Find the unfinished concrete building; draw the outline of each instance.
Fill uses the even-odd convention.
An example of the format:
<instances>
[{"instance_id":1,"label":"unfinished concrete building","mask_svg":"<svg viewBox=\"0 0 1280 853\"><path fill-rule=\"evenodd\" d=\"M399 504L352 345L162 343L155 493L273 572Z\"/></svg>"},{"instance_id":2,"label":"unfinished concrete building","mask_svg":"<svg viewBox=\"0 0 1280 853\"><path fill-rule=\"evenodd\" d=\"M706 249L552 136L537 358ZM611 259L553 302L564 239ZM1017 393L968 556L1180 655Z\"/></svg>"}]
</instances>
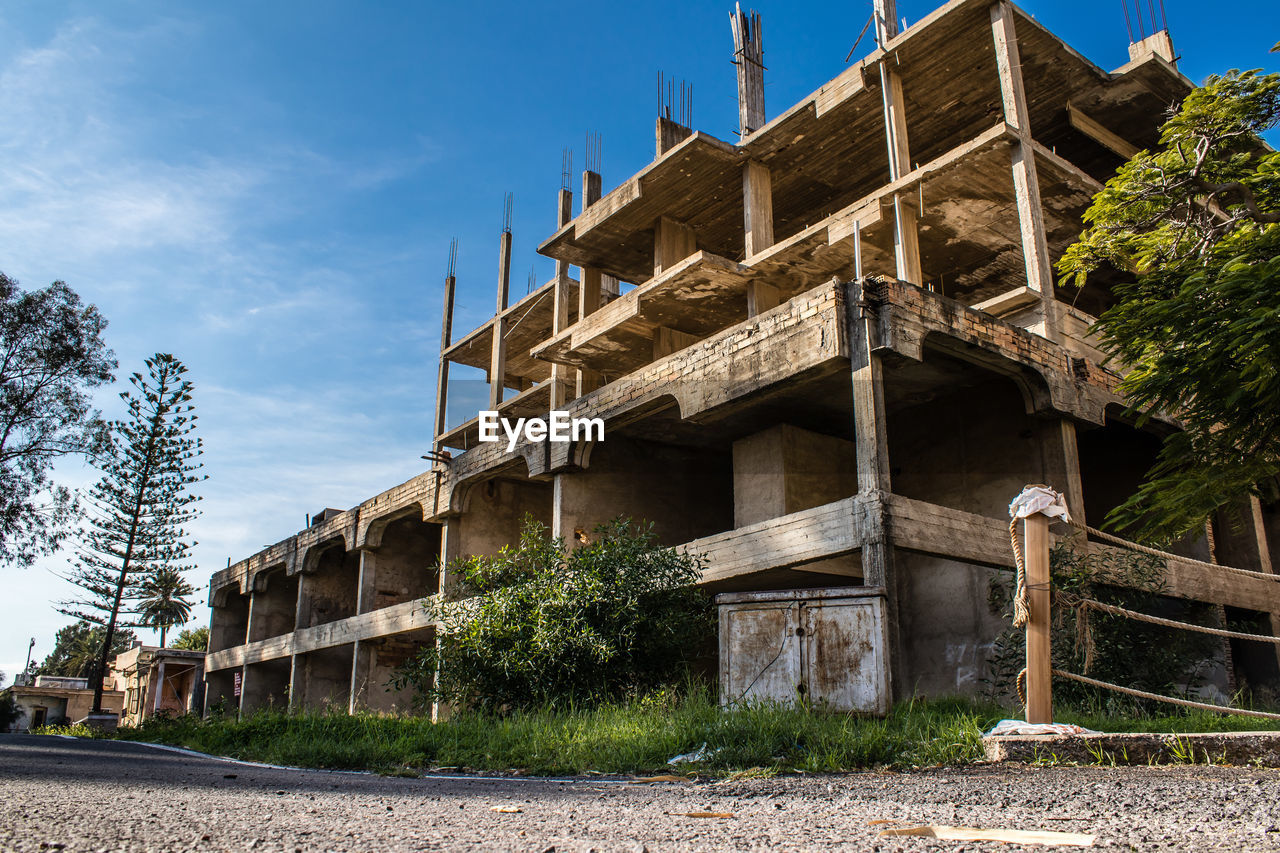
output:
<instances>
[{"instance_id":1,"label":"unfinished concrete building","mask_svg":"<svg viewBox=\"0 0 1280 853\"><path fill-rule=\"evenodd\" d=\"M1085 332L1111 298L1105 276L1080 293L1055 289L1052 264L1079 233L1089 199L1128 156L1154 142L1167 111L1189 91L1164 30L1130 46L1131 61L1112 73L1098 68L1010 2L955 0L899 33L891 0L876 0L876 49L788 110L766 121L758 19L733 16L742 136L729 143L660 116L654 161L604 195L599 171L584 172L576 216L573 192L560 191L558 227L538 249L558 262L555 279L514 303L509 296L510 233L501 238L496 314L477 329L453 336L454 278L447 279L434 447L453 451L429 470L347 511L325 511L303 531L214 575L207 703L405 709L408 697L388 690L389 674L435 633L419 602L442 589L442 565L464 554L490 554L514 540L527 514L570 542L619 514L652 522L662 542L706 556L705 587L716 593L770 593L734 600L752 618L722 623L721 655L749 658L752 642L836 628L801 621L796 606L838 599L871 608L857 641L823 664L835 680L809 687L817 700L860 678L873 688L862 710L882 710L889 698L978 691L993 639L1006 626L988 604L989 585L1012 569L1006 505L1028 483L1047 483L1067 494L1073 515L1095 524L1136 488L1159 447L1159 435L1125 422L1117 379ZM545 417L551 409L605 421L605 440L481 442L478 418L450 427L444 417L450 365L469 365L488 374L491 408L506 418ZM1280 611L1279 584L1174 561L1169 564L1167 593L1266 621ZM1217 557L1225 564L1271 572L1268 539L1280 543L1280 513L1255 502L1242 526L1220 526ZM1256 682L1276 677L1274 649L1236 646L1234 668ZM1187 545L1187 555L1208 556L1203 541Z\"/></svg>"}]
</instances>

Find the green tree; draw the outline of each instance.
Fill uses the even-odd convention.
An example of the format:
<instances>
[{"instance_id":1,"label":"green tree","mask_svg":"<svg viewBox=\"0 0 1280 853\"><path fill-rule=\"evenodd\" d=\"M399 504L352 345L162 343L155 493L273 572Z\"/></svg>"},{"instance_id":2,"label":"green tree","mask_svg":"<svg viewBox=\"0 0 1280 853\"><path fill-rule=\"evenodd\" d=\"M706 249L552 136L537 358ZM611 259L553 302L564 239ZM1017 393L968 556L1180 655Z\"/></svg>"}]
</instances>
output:
<instances>
[{"instance_id":1,"label":"green tree","mask_svg":"<svg viewBox=\"0 0 1280 853\"><path fill-rule=\"evenodd\" d=\"M207 651L210 631L208 625L193 629L182 629L170 648L183 650L202 651Z\"/></svg>"},{"instance_id":2,"label":"green tree","mask_svg":"<svg viewBox=\"0 0 1280 853\"><path fill-rule=\"evenodd\" d=\"M90 678L105 638L105 628L82 620L57 630L55 637L54 648L35 669L35 674L79 678ZM131 630L116 630L109 655L114 656L131 648L136 642L136 635Z\"/></svg>"},{"instance_id":3,"label":"green tree","mask_svg":"<svg viewBox=\"0 0 1280 853\"><path fill-rule=\"evenodd\" d=\"M80 598L61 604L60 612L87 621L106 624L105 634L94 677L94 712L101 712L102 677L124 602L137 596L140 581L167 567L180 572L194 567L186 563L192 546L184 526L198 517L197 498L188 488L205 478L197 474L202 442L192 434L196 425L190 381L184 378L187 368L171 354L158 354L146 360L147 376L135 372L130 378L133 388L122 393L128 416L110 424L110 452L101 454L96 461L103 475L89 493L92 507L70 580L81 588Z\"/></svg>"},{"instance_id":4,"label":"green tree","mask_svg":"<svg viewBox=\"0 0 1280 853\"><path fill-rule=\"evenodd\" d=\"M700 576L701 558L656 545L653 531L622 518L597 528L591 543L567 552L562 540L553 540L542 525L527 518L518 548L504 547L496 557L472 557L453 563L448 573L465 599L453 604L424 603L442 622L438 645L426 648L397 673L396 685L414 687L423 700L440 699L489 711L621 699L681 679L712 635L711 600L695 585Z\"/></svg>"},{"instance_id":5,"label":"green tree","mask_svg":"<svg viewBox=\"0 0 1280 853\"><path fill-rule=\"evenodd\" d=\"M78 510L70 490L52 483L49 472L59 457L92 452L101 438L102 424L91 407L90 389L111 381L116 362L100 336L107 323L93 305L83 306L78 295L60 280L40 290L23 292L15 280L0 273L0 562L27 567L38 557L57 550Z\"/></svg>"},{"instance_id":6,"label":"green tree","mask_svg":"<svg viewBox=\"0 0 1280 853\"><path fill-rule=\"evenodd\" d=\"M160 631L160 646L164 648L168 629L185 623L190 619L191 604L186 598L195 592L178 570L170 566L161 565L141 581L137 610L140 626L155 628Z\"/></svg>"},{"instance_id":7,"label":"green tree","mask_svg":"<svg viewBox=\"0 0 1280 853\"><path fill-rule=\"evenodd\" d=\"M1280 75L1233 71L1193 91L1163 127L1157 148L1137 154L1098 192L1085 216L1086 230L1059 262L1059 271L1081 286L1104 265L1131 274L1114 287L1115 304L1101 315L1095 328L1105 351L1130 369L1119 388L1142 421L1159 410L1176 415L1185 429L1166 438L1158 459L1135 496L1114 511L1108 522L1152 539L1171 538L1200 527L1213 511L1249 495L1274 496L1280 465L1280 156L1265 145L1260 135L1280 122Z\"/></svg>"}]
</instances>

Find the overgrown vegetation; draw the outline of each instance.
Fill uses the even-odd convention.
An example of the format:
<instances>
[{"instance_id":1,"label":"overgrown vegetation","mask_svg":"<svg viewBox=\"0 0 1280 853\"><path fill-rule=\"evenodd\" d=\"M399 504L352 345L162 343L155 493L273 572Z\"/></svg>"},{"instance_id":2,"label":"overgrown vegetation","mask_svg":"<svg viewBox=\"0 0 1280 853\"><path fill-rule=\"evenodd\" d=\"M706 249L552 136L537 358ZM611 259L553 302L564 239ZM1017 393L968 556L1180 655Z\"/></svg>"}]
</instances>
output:
<instances>
[{"instance_id":1,"label":"overgrown vegetation","mask_svg":"<svg viewBox=\"0 0 1280 853\"><path fill-rule=\"evenodd\" d=\"M1197 529L1217 510L1252 495L1276 499L1280 462L1280 155L1265 145L1259 136L1280 124L1280 74L1232 71L1192 91L1162 129L1159 144L1127 162L1096 196L1085 215L1086 231L1058 262L1058 270L1079 286L1101 269L1126 272L1113 289L1116 303L1101 315L1095 329L1103 350L1131 367L1119 388L1141 420L1158 411L1176 413L1185 429L1170 435L1141 489L1109 515L1108 521L1142 539L1172 538Z\"/></svg>"},{"instance_id":2,"label":"overgrown vegetation","mask_svg":"<svg viewBox=\"0 0 1280 853\"><path fill-rule=\"evenodd\" d=\"M701 567L700 557L657 546L652 528L622 518L596 528L590 543L569 551L538 522L526 518L518 548L505 547L493 557L469 557L449 565L450 593L465 600L453 603L423 602L443 624L438 646L429 646L399 670L396 687L412 686L423 705L436 699L489 712L619 701L683 680L691 664L713 636L712 608L708 596L695 586Z\"/></svg>"},{"instance_id":3,"label":"overgrown vegetation","mask_svg":"<svg viewBox=\"0 0 1280 853\"><path fill-rule=\"evenodd\" d=\"M195 717L155 718L136 728L121 728L113 737L175 745L223 756L292 766L372 771L403 775L432 771L521 772L543 775L602 773L613 774L658 774L695 772L715 776L801 772L833 772L882 767L904 769L973 763L982 759L981 732L1014 712L994 704L956 699L901 703L887 719L877 719L772 705L721 710L709 690L693 687L679 692L668 690L624 704L607 704L589 708L519 710L500 715L466 711L436 725L425 718L327 712L289 713L265 710L238 721L231 716L202 721ZM1058 719L1106 731L1201 732L1280 728L1280 723L1200 712L1152 717L1119 717L1081 713L1063 708ZM706 761L673 767L666 764L672 757L698 750L705 745ZM105 736L86 729L59 729L59 733Z\"/></svg>"},{"instance_id":4,"label":"overgrown vegetation","mask_svg":"<svg viewBox=\"0 0 1280 853\"><path fill-rule=\"evenodd\" d=\"M1086 614L1072 605L1085 598L1196 624L1213 625L1213 608L1209 605L1163 597L1165 567L1161 559L1141 554L1115 551L1087 554L1073 548L1069 540L1060 540L1050 553L1050 569L1053 592L1052 646L1054 667L1116 684L1165 695L1179 695L1202 685L1205 671L1220 643L1211 636L1153 625L1093 611ZM1061 679L1054 679L1054 704L1083 709L1088 715L1126 717L1160 713L1169 707ZM1011 697L1017 675L1025 663L1025 630L1011 628L997 639L991 661L993 694L1004 702ZM995 611L1011 617L1013 591L1008 585L992 584L990 602Z\"/></svg>"},{"instance_id":5,"label":"overgrown vegetation","mask_svg":"<svg viewBox=\"0 0 1280 853\"><path fill-rule=\"evenodd\" d=\"M578 709L529 709L498 715L467 711L437 725L424 718L317 713L297 714L262 712L238 722L230 718L201 722L191 717L146 722L141 728L120 730L119 737L180 745L210 753L288 765L391 772L437 768L480 771L525 771L538 774L673 772L666 762L674 756L706 747L707 761L694 765L702 771L725 773L757 767L769 772L792 771L826 772L878 766L910 767L966 763L981 758L981 727L1000 716L993 708L987 714L964 702L915 703L903 706L887 719L861 718L769 705L726 711L719 708L709 690L694 688L682 694L667 690L627 704L608 704Z\"/></svg>"}]
</instances>

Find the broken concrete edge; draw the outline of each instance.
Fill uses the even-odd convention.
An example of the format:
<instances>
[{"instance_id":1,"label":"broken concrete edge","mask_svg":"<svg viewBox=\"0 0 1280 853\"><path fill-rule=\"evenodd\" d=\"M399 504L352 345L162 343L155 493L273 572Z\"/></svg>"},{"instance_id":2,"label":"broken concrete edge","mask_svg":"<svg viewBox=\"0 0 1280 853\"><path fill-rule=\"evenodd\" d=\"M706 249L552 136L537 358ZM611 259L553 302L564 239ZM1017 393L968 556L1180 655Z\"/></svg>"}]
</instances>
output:
<instances>
[{"instance_id":1,"label":"broken concrete edge","mask_svg":"<svg viewBox=\"0 0 1280 853\"><path fill-rule=\"evenodd\" d=\"M983 737L986 760L994 763L1011 762L1034 763L1072 763L1098 765L1201 764L1267 767L1280 767L1280 730L1212 733L1142 733L1067 735L1027 735Z\"/></svg>"}]
</instances>

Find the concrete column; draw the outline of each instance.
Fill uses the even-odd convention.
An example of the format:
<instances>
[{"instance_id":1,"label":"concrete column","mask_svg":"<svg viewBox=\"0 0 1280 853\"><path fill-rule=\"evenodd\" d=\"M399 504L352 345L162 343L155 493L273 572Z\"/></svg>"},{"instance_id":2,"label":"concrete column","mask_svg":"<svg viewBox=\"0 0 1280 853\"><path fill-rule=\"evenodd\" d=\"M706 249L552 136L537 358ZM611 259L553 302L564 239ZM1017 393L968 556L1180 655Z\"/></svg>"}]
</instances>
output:
<instances>
[{"instance_id":1,"label":"concrete column","mask_svg":"<svg viewBox=\"0 0 1280 853\"><path fill-rule=\"evenodd\" d=\"M990 14L1005 122L1018 133L1018 142L1012 146L1011 164L1028 287L1040 294L1039 320L1030 326L1031 330L1052 340L1059 340L1057 315L1054 299L1053 281L1044 223L1033 145L1014 22L1012 5L1004 0L991 6Z\"/></svg>"},{"instance_id":2,"label":"concrete column","mask_svg":"<svg viewBox=\"0 0 1280 853\"><path fill-rule=\"evenodd\" d=\"M553 298L553 324L552 333L556 335L568 327L570 314L569 265L558 259L555 266L555 280ZM563 408L565 401L567 367L553 362L550 379L550 410L558 410ZM557 228L563 228L572 218L573 193L567 189L561 189L558 196ZM575 391L579 383L575 373L573 387Z\"/></svg>"},{"instance_id":3,"label":"concrete column","mask_svg":"<svg viewBox=\"0 0 1280 853\"><path fill-rule=\"evenodd\" d=\"M692 254L697 250L696 236L691 227L664 216L655 221L654 274L655 278Z\"/></svg>"},{"instance_id":4,"label":"concrete column","mask_svg":"<svg viewBox=\"0 0 1280 853\"><path fill-rule=\"evenodd\" d=\"M853 425L856 459L858 493L867 503L860 521L862 571L865 585L883 587L885 591L886 634L889 645L886 656L889 666L891 689L895 698L904 698L909 688L904 673L898 610L898 582L894 549L890 543L885 522L883 497L892 492L883 383L883 366L876 348L879 342L878 318L874 307L866 301L861 280L850 284L846 302L849 311L854 417Z\"/></svg>"},{"instance_id":5,"label":"concrete column","mask_svg":"<svg viewBox=\"0 0 1280 853\"><path fill-rule=\"evenodd\" d=\"M580 267L578 318L579 322L599 309L602 303L603 276L599 270L588 267ZM581 205L583 213L601 198L602 190L602 177L599 173L586 169L582 176L582 200ZM575 396L580 397L600 387L600 375L593 370L577 370Z\"/></svg>"},{"instance_id":6,"label":"concrete column","mask_svg":"<svg viewBox=\"0 0 1280 853\"><path fill-rule=\"evenodd\" d=\"M760 162L748 161L743 170L744 228L744 255L748 259L774 245L774 236L771 181L771 171Z\"/></svg>"},{"instance_id":7,"label":"concrete column","mask_svg":"<svg viewBox=\"0 0 1280 853\"><path fill-rule=\"evenodd\" d=\"M377 555L371 550L363 547L359 552L359 563L357 613L365 613L374 608L374 601L377 578Z\"/></svg>"}]
</instances>

